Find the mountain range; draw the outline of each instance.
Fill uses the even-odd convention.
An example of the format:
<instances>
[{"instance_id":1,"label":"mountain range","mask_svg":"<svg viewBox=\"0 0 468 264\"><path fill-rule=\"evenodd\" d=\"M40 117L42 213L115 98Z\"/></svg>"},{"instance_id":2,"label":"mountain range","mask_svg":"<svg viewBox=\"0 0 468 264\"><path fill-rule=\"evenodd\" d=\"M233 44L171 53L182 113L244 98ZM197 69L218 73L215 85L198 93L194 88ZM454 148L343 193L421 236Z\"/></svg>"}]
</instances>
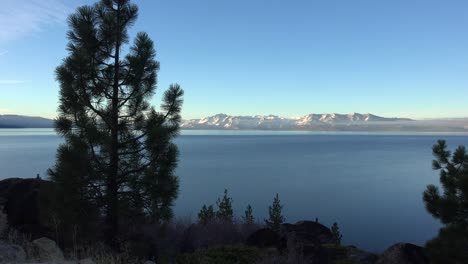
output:
<instances>
[{"instance_id":1,"label":"mountain range","mask_svg":"<svg viewBox=\"0 0 468 264\"><path fill-rule=\"evenodd\" d=\"M234 116L223 114L219 114L200 119L185 120L182 124L182 128L187 129L249 129L282 130L339 130L356 126L375 124L383 125L389 123L395 124L401 122L412 122L413 120L405 118L388 118L370 114L362 114L358 113L346 114L335 114L309 114L305 116L297 118L287 118L274 115L262 116Z\"/></svg>"},{"instance_id":2,"label":"mountain range","mask_svg":"<svg viewBox=\"0 0 468 264\"><path fill-rule=\"evenodd\" d=\"M392 132L468 132L468 118L443 119L421 120L414 120L406 118L389 117L383 117L372 114L362 114L358 113L344 114L335 114L309 114L302 117L293 118L289 118L272 115L263 116L259 115L253 116L235 116L224 114L219 114L199 119L183 120L181 127L184 129L210 129L233 130L296 130L319 131L331 131Z\"/></svg>"},{"instance_id":3,"label":"mountain range","mask_svg":"<svg viewBox=\"0 0 468 264\"><path fill-rule=\"evenodd\" d=\"M181 126L182 129L244 130L295 130L318 131L352 131L371 132L375 131L384 132L468 132L468 118L443 119L423 120L414 120L406 118L390 118L369 114L351 113L353 114L309 114L302 117L292 118L281 117L276 115L236 116L224 114L219 114L199 119L183 120ZM0 128L52 128L54 123L52 119L31 116L11 115L0 115Z\"/></svg>"},{"instance_id":4,"label":"mountain range","mask_svg":"<svg viewBox=\"0 0 468 264\"><path fill-rule=\"evenodd\" d=\"M0 115L0 128L52 128L54 123L53 120L45 118L39 117L28 116L14 115Z\"/></svg>"}]
</instances>

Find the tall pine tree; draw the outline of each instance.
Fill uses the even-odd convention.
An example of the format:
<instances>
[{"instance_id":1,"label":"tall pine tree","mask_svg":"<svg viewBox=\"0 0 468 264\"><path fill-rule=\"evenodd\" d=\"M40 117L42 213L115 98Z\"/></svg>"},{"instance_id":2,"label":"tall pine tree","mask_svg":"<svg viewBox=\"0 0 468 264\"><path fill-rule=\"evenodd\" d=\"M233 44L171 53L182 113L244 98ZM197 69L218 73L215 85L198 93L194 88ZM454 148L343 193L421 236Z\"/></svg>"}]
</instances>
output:
<instances>
[{"instance_id":1,"label":"tall pine tree","mask_svg":"<svg viewBox=\"0 0 468 264\"><path fill-rule=\"evenodd\" d=\"M436 158L432 163L433 169L440 171L440 181L443 192L441 193L436 185L428 185L426 190L423 194L423 198L426 208L434 217L438 219L445 225L439 232L439 236L428 242L426 246L432 263L468 263L468 159L468 154L464 146L460 146L452 153L447 148L447 143L443 140L439 140L437 144L433 146L433 153Z\"/></svg>"},{"instance_id":2,"label":"tall pine tree","mask_svg":"<svg viewBox=\"0 0 468 264\"><path fill-rule=\"evenodd\" d=\"M173 84L165 91L160 112L153 108L149 101L156 91L157 75L159 64L155 59L156 52L152 41L146 33L138 33L131 45L128 30L137 20L138 8L128 0L102 0L95 5L79 7L68 19L70 29L67 35L69 40L67 47L68 55L56 70L56 77L60 85L60 98L59 115L55 124L57 132L66 139L58 149L56 165L48 171L51 179L56 182L64 200L61 209L78 215L81 210L80 205L86 203L96 207L105 220L106 234L109 243L113 243L119 232L119 225L124 215L131 216L138 215L154 222L164 221L172 216L171 206L178 193L178 179L174 173L177 163L178 150L173 141L179 130L183 91L177 84Z\"/></svg>"}]
</instances>

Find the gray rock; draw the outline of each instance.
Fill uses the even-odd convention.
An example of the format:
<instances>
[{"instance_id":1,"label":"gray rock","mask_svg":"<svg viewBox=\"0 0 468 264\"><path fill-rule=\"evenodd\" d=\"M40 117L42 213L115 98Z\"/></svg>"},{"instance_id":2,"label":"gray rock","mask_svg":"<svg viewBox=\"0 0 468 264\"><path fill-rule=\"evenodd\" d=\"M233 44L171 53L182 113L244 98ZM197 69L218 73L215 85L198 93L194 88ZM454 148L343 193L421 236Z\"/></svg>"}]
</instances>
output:
<instances>
[{"instance_id":1,"label":"gray rock","mask_svg":"<svg viewBox=\"0 0 468 264\"><path fill-rule=\"evenodd\" d=\"M7 263L24 262L26 258L26 254L22 247L15 245L9 244L3 241L0 241L0 263Z\"/></svg>"},{"instance_id":2,"label":"gray rock","mask_svg":"<svg viewBox=\"0 0 468 264\"><path fill-rule=\"evenodd\" d=\"M144 264L157 264L155 262L151 261L148 261L144 262Z\"/></svg>"},{"instance_id":3,"label":"gray rock","mask_svg":"<svg viewBox=\"0 0 468 264\"><path fill-rule=\"evenodd\" d=\"M399 243L390 247L382 253L377 262L377 264L430 264L427 258L423 252L423 248L409 243Z\"/></svg>"},{"instance_id":4,"label":"gray rock","mask_svg":"<svg viewBox=\"0 0 468 264\"><path fill-rule=\"evenodd\" d=\"M283 224L281 228L281 233L286 237L293 235L297 243L302 244L309 244L318 245L323 244L334 243L334 239L330 229L323 225L315 221L301 221L294 224Z\"/></svg>"},{"instance_id":5,"label":"gray rock","mask_svg":"<svg viewBox=\"0 0 468 264\"><path fill-rule=\"evenodd\" d=\"M63 261L64 257L63 253L54 241L50 239L43 237L32 241L35 255L36 254L40 261Z\"/></svg>"}]
</instances>

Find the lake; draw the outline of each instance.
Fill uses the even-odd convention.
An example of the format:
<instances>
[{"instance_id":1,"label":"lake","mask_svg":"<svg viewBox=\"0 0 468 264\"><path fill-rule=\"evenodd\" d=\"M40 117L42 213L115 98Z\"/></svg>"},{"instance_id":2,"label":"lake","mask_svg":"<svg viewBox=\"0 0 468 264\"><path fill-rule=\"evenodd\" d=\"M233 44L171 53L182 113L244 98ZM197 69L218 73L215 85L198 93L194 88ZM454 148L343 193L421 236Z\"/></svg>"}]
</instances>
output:
<instances>
[{"instance_id":1,"label":"lake","mask_svg":"<svg viewBox=\"0 0 468 264\"><path fill-rule=\"evenodd\" d=\"M264 220L275 193L279 193L287 222L294 222L305 219L313 220L317 217L321 223L329 226L337 221L343 234L343 242L373 251L381 251L392 244L403 241L422 245L437 234L440 224L426 212L422 200L422 193L428 183L438 183L438 174L431 169L432 152L431 147L439 139L446 139L451 149L459 145L468 145L468 135L458 134L446 134L334 133L252 131L183 131L176 141L180 150L180 161L177 171L181 181L180 194L174 209L177 217L190 217L195 221L199 208L204 204L213 204L226 187L234 201L234 207L237 214L242 214L246 206L250 203L258 220ZM63 141L51 129L0 129L0 179L11 177L34 177L38 173L45 175L46 170L54 164L56 147Z\"/></svg>"}]
</instances>

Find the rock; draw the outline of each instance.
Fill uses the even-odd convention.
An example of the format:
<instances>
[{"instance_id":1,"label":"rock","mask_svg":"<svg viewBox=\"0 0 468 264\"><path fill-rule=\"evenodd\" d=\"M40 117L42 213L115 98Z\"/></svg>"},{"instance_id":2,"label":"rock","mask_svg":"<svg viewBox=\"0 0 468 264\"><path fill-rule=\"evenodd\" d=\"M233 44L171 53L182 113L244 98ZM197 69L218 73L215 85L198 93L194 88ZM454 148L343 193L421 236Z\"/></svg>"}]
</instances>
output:
<instances>
[{"instance_id":1,"label":"rock","mask_svg":"<svg viewBox=\"0 0 468 264\"><path fill-rule=\"evenodd\" d=\"M399 243L390 247L383 252L376 263L379 264L428 264L429 262L427 258L423 252L423 248L409 243Z\"/></svg>"},{"instance_id":2,"label":"rock","mask_svg":"<svg viewBox=\"0 0 468 264\"><path fill-rule=\"evenodd\" d=\"M279 247L282 242L282 238L275 232L272 229L268 228L263 228L254 232L247 237L246 242L247 245L250 246L261 248L275 247Z\"/></svg>"},{"instance_id":3,"label":"rock","mask_svg":"<svg viewBox=\"0 0 468 264\"><path fill-rule=\"evenodd\" d=\"M64 260L64 256L62 252L55 242L55 241L52 240L44 237L32 241L33 246L35 255L36 254L40 261L60 261Z\"/></svg>"},{"instance_id":4,"label":"rock","mask_svg":"<svg viewBox=\"0 0 468 264\"><path fill-rule=\"evenodd\" d=\"M334 257L337 253L329 248L322 247L327 244L334 245L334 239L330 229L316 221L300 221L295 224L282 224L280 232L281 236L287 240L288 250L289 251L293 250L301 255L310 263L329 263L330 257Z\"/></svg>"},{"instance_id":5,"label":"rock","mask_svg":"<svg viewBox=\"0 0 468 264\"><path fill-rule=\"evenodd\" d=\"M9 263L24 262L26 259L26 254L22 247L15 245L9 244L3 241L0 241L0 263Z\"/></svg>"},{"instance_id":6,"label":"rock","mask_svg":"<svg viewBox=\"0 0 468 264\"><path fill-rule=\"evenodd\" d=\"M294 236L295 243L302 244L312 244L317 245L334 243L334 239L330 229L323 225L315 221L301 221L294 224L283 224L281 230L281 235L287 237Z\"/></svg>"},{"instance_id":7,"label":"rock","mask_svg":"<svg viewBox=\"0 0 468 264\"><path fill-rule=\"evenodd\" d=\"M151 261L148 261L144 262L144 264L157 264L155 262Z\"/></svg>"},{"instance_id":8,"label":"rock","mask_svg":"<svg viewBox=\"0 0 468 264\"><path fill-rule=\"evenodd\" d=\"M38 179L29 179L11 178L0 181L0 206L3 206L3 212L7 214L8 225L23 233L30 235L33 239L45 236L52 237L53 233L52 229L47 227L47 223L49 214L44 206L46 197L40 194L40 191L53 187L51 182Z\"/></svg>"},{"instance_id":9,"label":"rock","mask_svg":"<svg viewBox=\"0 0 468 264\"><path fill-rule=\"evenodd\" d=\"M258 247L276 247L280 248L286 245L286 242L293 244L298 248L306 249L315 252L319 245L333 243L334 241L333 236L329 228L315 221L301 221L294 224L283 224L279 234L270 229L266 228L258 230L253 233L247 238L246 243L248 245Z\"/></svg>"}]
</instances>

